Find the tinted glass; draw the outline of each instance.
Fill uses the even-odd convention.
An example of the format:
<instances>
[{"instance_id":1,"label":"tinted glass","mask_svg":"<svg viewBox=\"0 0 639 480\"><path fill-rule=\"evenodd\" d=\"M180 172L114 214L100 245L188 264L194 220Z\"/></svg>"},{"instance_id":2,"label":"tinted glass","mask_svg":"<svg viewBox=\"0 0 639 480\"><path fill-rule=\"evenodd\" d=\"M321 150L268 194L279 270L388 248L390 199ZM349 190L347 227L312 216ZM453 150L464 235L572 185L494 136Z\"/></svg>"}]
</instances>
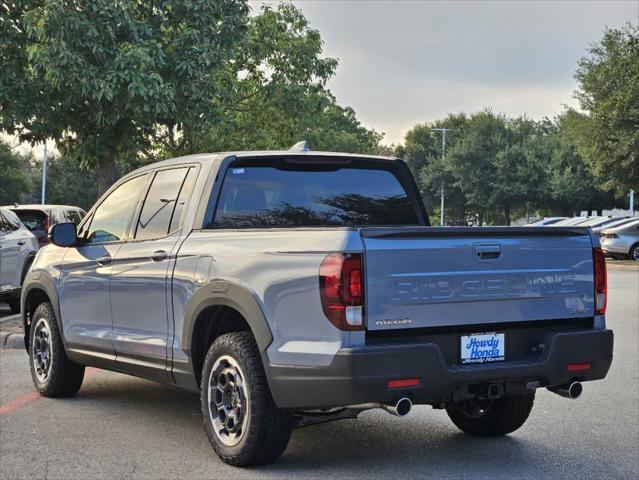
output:
<instances>
[{"instance_id":1,"label":"tinted glass","mask_svg":"<svg viewBox=\"0 0 639 480\"><path fill-rule=\"evenodd\" d=\"M73 222L76 226L81 222L82 218L82 217L79 211L73 210L68 210L65 212L66 220L69 222Z\"/></svg>"},{"instance_id":2,"label":"tinted glass","mask_svg":"<svg viewBox=\"0 0 639 480\"><path fill-rule=\"evenodd\" d=\"M190 168L185 179L180 192L171 223L169 231L172 232L181 227L185 211L186 211L185 206L193 189L197 175L197 168Z\"/></svg>"},{"instance_id":3,"label":"tinted glass","mask_svg":"<svg viewBox=\"0 0 639 480\"><path fill-rule=\"evenodd\" d=\"M86 240L90 243L100 243L121 240L125 233L131 217L135 211L139 197L147 179L147 174L134 178L121 185L108 196L97 208L94 213L88 229L86 233Z\"/></svg>"},{"instance_id":4,"label":"tinted glass","mask_svg":"<svg viewBox=\"0 0 639 480\"><path fill-rule=\"evenodd\" d=\"M144 239L159 238L168 234L171 221L181 187L188 169L186 168L163 170L156 173L150 188L147 194L138 222L135 237L137 239Z\"/></svg>"},{"instance_id":5,"label":"tinted glass","mask_svg":"<svg viewBox=\"0 0 639 480\"><path fill-rule=\"evenodd\" d=\"M9 233L15 230L15 229L5 216L4 216L2 211L0 211L0 235L8 234Z\"/></svg>"},{"instance_id":6,"label":"tinted glass","mask_svg":"<svg viewBox=\"0 0 639 480\"><path fill-rule=\"evenodd\" d=\"M5 210L3 213L6 220L9 224L11 229L13 230L17 230L21 228L22 228L22 224L17 215L13 212L9 210Z\"/></svg>"},{"instance_id":7,"label":"tinted glass","mask_svg":"<svg viewBox=\"0 0 639 480\"><path fill-rule=\"evenodd\" d=\"M47 216L44 212L36 210L16 210L15 212L25 226L29 230L34 234L39 237L47 235L46 228Z\"/></svg>"},{"instance_id":8,"label":"tinted glass","mask_svg":"<svg viewBox=\"0 0 639 480\"><path fill-rule=\"evenodd\" d=\"M307 170L282 169L274 167L252 167L230 168L226 174L214 222L215 226L228 228L241 227L331 226L382 225L418 225L417 213L399 179L390 171L382 169L347 168Z\"/></svg>"}]
</instances>

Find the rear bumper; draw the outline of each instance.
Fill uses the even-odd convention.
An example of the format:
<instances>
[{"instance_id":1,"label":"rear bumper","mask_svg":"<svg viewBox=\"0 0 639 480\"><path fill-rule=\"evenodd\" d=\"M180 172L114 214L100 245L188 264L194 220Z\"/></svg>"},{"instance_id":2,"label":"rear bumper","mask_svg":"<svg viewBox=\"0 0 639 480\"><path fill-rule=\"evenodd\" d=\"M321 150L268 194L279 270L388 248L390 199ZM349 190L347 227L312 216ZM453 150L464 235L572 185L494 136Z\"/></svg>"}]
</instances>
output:
<instances>
[{"instance_id":1,"label":"rear bumper","mask_svg":"<svg viewBox=\"0 0 639 480\"><path fill-rule=\"evenodd\" d=\"M565 384L573 380L587 381L605 378L611 364L613 353L613 332L609 330L589 330L554 334L543 352L525 361L510 361L468 366L447 365L439 346L433 343L380 345L339 350L330 366L324 367L291 366L267 364L266 369L273 398L279 408L302 409L323 408L370 403L387 403L407 395L414 403L440 405L451 400L464 386L489 383L501 385L504 393L517 393L532 388ZM393 389L387 387L389 379L420 378L420 385L416 387ZM567 372L567 364L590 362L593 368L585 372Z\"/></svg>"}]
</instances>

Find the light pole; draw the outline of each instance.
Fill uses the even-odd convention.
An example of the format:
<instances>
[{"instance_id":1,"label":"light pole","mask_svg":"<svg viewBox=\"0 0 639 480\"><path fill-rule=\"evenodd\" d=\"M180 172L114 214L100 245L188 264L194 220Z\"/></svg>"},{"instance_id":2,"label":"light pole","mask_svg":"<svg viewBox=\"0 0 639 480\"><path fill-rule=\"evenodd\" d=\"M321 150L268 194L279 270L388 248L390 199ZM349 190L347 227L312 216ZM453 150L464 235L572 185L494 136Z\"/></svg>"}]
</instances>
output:
<instances>
[{"instance_id":1,"label":"light pole","mask_svg":"<svg viewBox=\"0 0 639 480\"><path fill-rule=\"evenodd\" d=\"M432 128L431 131L437 131L442 132L442 164L444 164L445 160L446 136L446 132L453 130L449 128ZM441 191L441 203L440 210L441 208L440 221L440 225L444 227L444 197L445 199L444 190L444 182L442 178Z\"/></svg>"},{"instance_id":2,"label":"light pole","mask_svg":"<svg viewBox=\"0 0 639 480\"><path fill-rule=\"evenodd\" d=\"M42 181L41 198L41 202L43 206L45 204L46 192L46 174L47 166L48 152L46 140L45 139L44 145L43 166Z\"/></svg>"}]
</instances>

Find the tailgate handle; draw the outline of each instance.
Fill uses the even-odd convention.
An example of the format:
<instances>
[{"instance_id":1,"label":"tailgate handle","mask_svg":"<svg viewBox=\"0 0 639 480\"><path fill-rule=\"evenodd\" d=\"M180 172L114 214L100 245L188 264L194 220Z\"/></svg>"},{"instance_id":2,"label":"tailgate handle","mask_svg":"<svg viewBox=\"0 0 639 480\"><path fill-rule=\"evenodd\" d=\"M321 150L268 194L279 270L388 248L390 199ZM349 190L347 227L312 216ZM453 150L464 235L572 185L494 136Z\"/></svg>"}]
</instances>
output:
<instances>
[{"instance_id":1,"label":"tailgate handle","mask_svg":"<svg viewBox=\"0 0 639 480\"><path fill-rule=\"evenodd\" d=\"M475 255L476 259L481 260L493 260L499 258L501 253L501 245L477 245L474 247Z\"/></svg>"}]
</instances>

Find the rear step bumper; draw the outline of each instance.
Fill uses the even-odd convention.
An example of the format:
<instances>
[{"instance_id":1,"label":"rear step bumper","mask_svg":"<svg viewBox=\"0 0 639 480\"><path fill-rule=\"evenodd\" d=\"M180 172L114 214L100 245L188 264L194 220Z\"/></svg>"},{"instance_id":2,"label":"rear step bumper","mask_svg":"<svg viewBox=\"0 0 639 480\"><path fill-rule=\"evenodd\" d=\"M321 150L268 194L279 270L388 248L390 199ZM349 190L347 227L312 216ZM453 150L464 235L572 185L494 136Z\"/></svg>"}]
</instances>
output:
<instances>
[{"instance_id":1,"label":"rear step bumper","mask_svg":"<svg viewBox=\"0 0 639 480\"><path fill-rule=\"evenodd\" d=\"M266 369L271 391L277 407L295 409L326 408L373 402L386 403L401 397L409 397L413 403L439 405L450 400L468 385L485 384L498 384L504 393L521 393L533 388L561 385L577 380L582 382L604 378L610 367L613 355L613 332L609 330L587 330L554 334L547 350L534 359L466 366L448 366L438 345L431 343L382 345L339 350L330 366L322 367L290 366L267 364ZM420 378L420 386L405 388L387 388L390 379ZM567 371L567 364L590 363L590 370L581 372Z\"/></svg>"}]
</instances>

